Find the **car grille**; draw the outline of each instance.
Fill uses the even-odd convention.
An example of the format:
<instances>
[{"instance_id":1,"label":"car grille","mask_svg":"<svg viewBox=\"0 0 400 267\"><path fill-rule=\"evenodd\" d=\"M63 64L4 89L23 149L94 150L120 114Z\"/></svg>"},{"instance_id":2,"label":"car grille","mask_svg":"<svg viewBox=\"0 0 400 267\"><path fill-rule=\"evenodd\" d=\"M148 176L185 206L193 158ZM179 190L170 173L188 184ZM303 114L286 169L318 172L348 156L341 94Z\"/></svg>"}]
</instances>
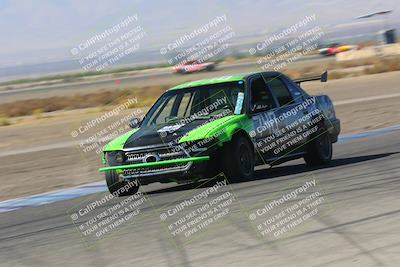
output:
<instances>
[{"instance_id":1,"label":"car grille","mask_svg":"<svg viewBox=\"0 0 400 267\"><path fill-rule=\"evenodd\" d=\"M151 175L166 173L177 172L185 171L186 170L190 167L191 163L190 162L188 163L180 163L169 165L165 165L149 167L144 168L126 169L123 172L124 177L135 177Z\"/></svg>"},{"instance_id":2,"label":"car grille","mask_svg":"<svg viewBox=\"0 0 400 267\"><path fill-rule=\"evenodd\" d=\"M185 148L179 146L169 147L161 146L163 147L152 147L150 148L125 151L125 160L124 164L135 164L158 161L164 161L169 160L180 159L189 157L189 154L183 149ZM126 169L122 172L125 178L130 178L160 174L168 173L179 172L185 171L189 169L192 163L190 162L186 162L184 163L180 163L164 165L147 167L131 169ZM151 158L151 161L148 159Z\"/></svg>"},{"instance_id":3,"label":"car grille","mask_svg":"<svg viewBox=\"0 0 400 267\"><path fill-rule=\"evenodd\" d=\"M125 151L125 163L128 164L147 163L146 159L150 156L154 156L159 161L171 160L176 159L189 157L189 155L183 148L178 146L177 146L172 147L150 148L145 150L131 151Z\"/></svg>"}]
</instances>

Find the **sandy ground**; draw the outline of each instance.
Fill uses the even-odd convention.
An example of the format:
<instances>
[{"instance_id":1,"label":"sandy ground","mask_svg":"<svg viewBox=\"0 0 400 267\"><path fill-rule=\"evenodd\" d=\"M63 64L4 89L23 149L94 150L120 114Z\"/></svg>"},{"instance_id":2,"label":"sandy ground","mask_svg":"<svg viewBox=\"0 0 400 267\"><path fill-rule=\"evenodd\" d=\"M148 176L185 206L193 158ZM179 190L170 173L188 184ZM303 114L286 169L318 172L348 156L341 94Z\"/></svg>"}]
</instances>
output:
<instances>
[{"instance_id":1,"label":"sandy ground","mask_svg":"<svg viewBox=\"0 0 400 267\"><path fill-rule=\"evenodd\" d=\"M103 175L97 172L97 168L101 166L100 156L93 151L85 152L76 142L97 133L114 121L108 120L73 139L70 133L92 119L105 113L94 109L90 110L65 112L51 118L35 119L27 119L15 125L0 128L0 184L0 200L39 193L78 185L103 180ZM327 94L338 104L336 108L337 116L342 122L342 133L353 133L400 124L400 96L385 99L346 104L340 104L345 100L349 100L375 96L400 93L400 72L382 74L336 80L324 84L316 83L310 83L304 88L312 94L322 93ZM132 112L127 111L112 119L116 121Z\"/></svg>"}]
</instances>

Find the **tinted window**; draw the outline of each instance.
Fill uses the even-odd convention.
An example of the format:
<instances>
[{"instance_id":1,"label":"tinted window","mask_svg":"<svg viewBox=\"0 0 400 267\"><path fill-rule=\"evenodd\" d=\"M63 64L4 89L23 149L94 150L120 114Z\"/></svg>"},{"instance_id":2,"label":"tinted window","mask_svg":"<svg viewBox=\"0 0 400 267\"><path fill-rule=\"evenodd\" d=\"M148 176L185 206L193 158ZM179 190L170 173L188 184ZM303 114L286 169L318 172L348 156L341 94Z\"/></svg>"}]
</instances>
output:
<instances>
[{"instance_id":1,"label":"tinted window","mask_svg":"<svg viewBox=\"0 0 400 267\"><path fill-rule=\"evenodd\" d=\"M280 106L288 105L289 104L293 103L293 98L288 89L281 79L277 77L270 77L265 79L268 86L272 92L276 97L278 101Z\"/></svg>"},{"instance_id":2,"label":"tinted window","mask_svg":"<svg viewBox=\"0 0 400 267\"><path fill-rule=\"evenodd\" d=\"M309 95L298 85L288 78L287 78L283 80L285 81L285 83L287 86L291 94L296 102L302 102L302 97L300 96L309 97Z\"/></svg>"},{"instance_id":3,"label":"tinted window","mask_svg":"<svg viewBox=\"0 0 400 267\"><path fill-rule=\"evenodd\" d=\"M268 90L263 78L260 75L259 77L251 80L251 104L252 108L255 104L264 105L266 105L270 107L274 107L274 103L273 99Z\"/></svg>"}]
</instances>

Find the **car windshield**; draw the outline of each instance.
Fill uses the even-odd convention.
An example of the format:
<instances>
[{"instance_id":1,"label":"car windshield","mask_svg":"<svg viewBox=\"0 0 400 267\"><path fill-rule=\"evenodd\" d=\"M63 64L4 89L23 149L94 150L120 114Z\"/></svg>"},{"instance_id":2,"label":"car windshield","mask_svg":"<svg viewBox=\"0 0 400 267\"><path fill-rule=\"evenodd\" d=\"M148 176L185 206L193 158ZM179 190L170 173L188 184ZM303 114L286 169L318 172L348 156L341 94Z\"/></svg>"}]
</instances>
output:
<instances>
[{"instance_id":1,"label":"car windshield","mask_svg":"<svg viewBox=\"0 0 400 267\"><path fill-rule=\"evenodd\" d=\"M152 107L147 114L141 125L144 126L161 125L179 121L184 119L197 120L208 119L214 116L224 116L234 114L241 114L243 109L244 97L244 84L242 80L237 82L231 82L200 86L182 89L171 90L162 95Z\"/></svg>"}]
</instances>

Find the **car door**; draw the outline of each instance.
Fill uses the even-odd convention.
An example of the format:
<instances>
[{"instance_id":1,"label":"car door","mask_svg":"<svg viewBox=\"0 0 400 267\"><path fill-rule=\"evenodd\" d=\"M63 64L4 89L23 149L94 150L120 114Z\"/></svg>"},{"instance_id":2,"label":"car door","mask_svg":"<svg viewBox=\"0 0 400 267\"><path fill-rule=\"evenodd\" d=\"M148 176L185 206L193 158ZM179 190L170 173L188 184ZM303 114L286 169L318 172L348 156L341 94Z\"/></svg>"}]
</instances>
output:
<instances>
[{"instance_id":1,"label":"car door","mask_svg":"<svg viewBox=\"0 0 400 267\"><path fill-rule=\"evenodd\" d=\"M287 85L284 81L283 76L274 74L272 75L263 74L264 79L267 86L271 92L277 103L278 107L274 110L274 114L277 119L277 132L279 137L276 140L276 147L273 153L273 157L280 158L290 156L305 152L304 144L308 141L302 137L303 132L307 130L303 123L302 118L303 120L305 110L298 106L302 104L301 95L297 96L292 94Z\"/></svg>"},{"instance_id":2,"label":"car door","mask_svg":"<svg viewBox=\"0 0 400 267\"><path fill-rule=\"evenodd\" d=\"M250 99L250 113L253 125L253 130L250 134L255 142L256 153L263 162L260 163L266 164L273 155L273 144L274 134L278 126L276 122L275 111L277 104L274 98L266 85L263 77L259 74L249 77Z\"/></svg>"}]
</instances>

